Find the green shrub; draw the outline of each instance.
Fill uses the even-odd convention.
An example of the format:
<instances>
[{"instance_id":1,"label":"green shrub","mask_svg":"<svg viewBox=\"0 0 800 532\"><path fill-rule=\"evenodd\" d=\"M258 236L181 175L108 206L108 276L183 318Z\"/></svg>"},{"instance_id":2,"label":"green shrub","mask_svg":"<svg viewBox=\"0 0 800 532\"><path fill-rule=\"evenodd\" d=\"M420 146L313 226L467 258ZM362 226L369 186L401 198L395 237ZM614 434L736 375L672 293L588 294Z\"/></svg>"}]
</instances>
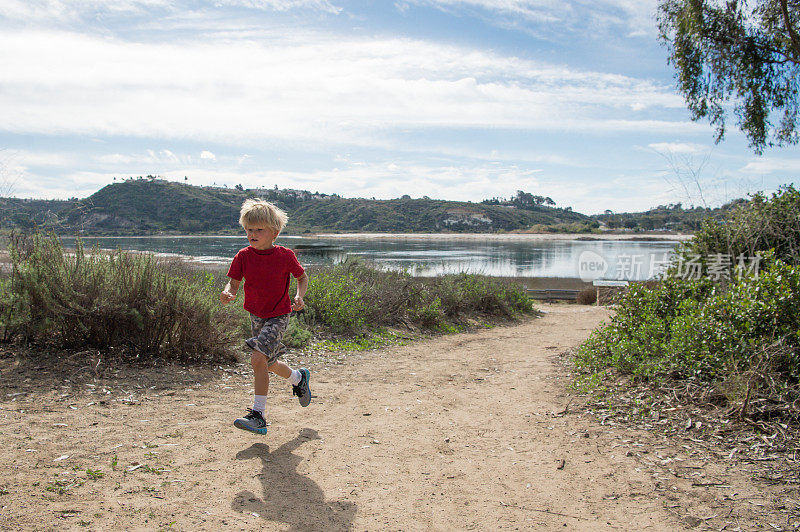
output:
<instances>
[{"instance_id":1,"label":"green shrub","mask_svg":"<svg viewBox=\"0 0 800 532\"><path fill-rule=\"evenodd\" d=\"M0 279L0 341L5 342L9 342L30 318L29 313L29 307L21 296L12 289L12 278Z\"/></svg>"},{"instance_id":2,"label":"green shrub","mask_svg":"<svg viewBox=\"0 0 800 532\"><path fill-rule=\"evenodd\" d=\"M442 307L441 300L437 297L431 301L420 305L409 310L409 317L411 321L419 324L423 327L430 329L440 329L445 322L445 316Z\"/></svg>"},{"instance_id":3,"label":"green shrub","mask_svg":"<svg viewBox=\"0 0 800 532\"><path fill-rule=\"evenodd\" d=\"M666 376L719 382L750 370L757 361L754 357L757 353L774 352L781 359L769 361L770 370L784 380L797 383L800 373L800 267L775 259L768 253L765 266L757 275L749 275L727 288L706 279L694 281L670 278L651 289L637 284L623 297L616 314L608 325L593 332L590 337L577 351L576 363L583 372L597 372L609 367L647 379L656 379ZM775 345L782 346L780 350L770 350Z\"/></svg>"},{"instance_id":4,"label":"green shrub","mask_svg":"<svg viewBox=\"0 0 800 532\"><path fill-rule=\"evenodd\" d=\"M767 395L796 386L800 375L800 193L792 186L785 186L768 198L761 193L736 206L724 220L707 220L693 238L678 249L675 260L664 279L653 287L635 286L623 297L610 324L595 331L576 353L576 364L586 373L599 372L609 367L647 379L656 379L666 376L716 383L734 396L742 395L736 389L746 381L748 397L754 382L771 390ZM687 280L679 265L693 259L701 265L701 279ZM730 269L715 277L710 267L714 256L730 260ZM735 268L740 260L760 256L759 267L748 271ZM774 396L790 397L781 392Z\"/></svg>"},{"instance_id":5,"label":"green shrub","mask_svg":"<svg viewBox=\"0 0 800 532\"><path fill-rule=\"evenodd\" d=\"M508 319L516 316L536 312L523 287L478 275L460 274L427 279L414 277L406 272L378 270L362 260L350 259L344 263L314 272L310 276L309 287L305 300L307 307L307 322L325 327L338 334L363 334L380 327L395 326L409 326L435 330L444 330L446 324L476 314Z\"/></svg>"},{"instance_id":6,"label":"green shrub","mask_svg":"<svg viewBox=\"0 0 800 532\"><path fill-rule=\"evenodd\" d=\"M316 319L337 333L349 333L362 331L367 325L367 307L364 287L360 281L356 271L350 268L333 268L319 273L310 278L306 302L313 310Z\"/></svg>"},{"instance_id":7,"label":"green shrub","mask_svg":"<svg viewBox=\"0 0 800 532\"><path fill-rule=\"evenodd\" d=\"M528 297L524 288L484 276L462 273L433 278L429 282L432 291L439 297L445 315L452 318L471 313L488 314L508 318L520 313L528 314L534 312L532 300Z\"/></svg>"},{"instance_id":8,"label":"green shrub","mask_svg":"<svg viewBox=\"0 0 800 532\"><path fill-rule=\"evenodd\" d=\"M21 336L37 343L67 348L93 348L104 349L114 346L130 346L137 355L156 355L184 360L228 359L229 329L234 314L220 308L212 279L180 269L179 265L161 263L151 255L138 255L119 251L108 254L95 249L88 254L79 240L73 253L66 253L57 237L36 234L27 249L11 246L13 270L11 280L1 288L12 297L0 311L6 337Z\"/></svg>"},{"instance_id":9,"label":"green shrub","mask_svg":"<svg viewBox=\"0 0 800 532\"><path fill-rule=\"evenodd\" d=\"M288 325L283 337L283 342L286 346L294 348L302 348L308 345L313 337L313 331L309 330L295 315L291 315Z\"/></svg>"},{"instance_id":10,"label":"green shrub","mask_svg":"<svg viewBox=\"0 0 800 532\"><path fill-rule=\"evenodd\" d=\"M730 370L749 368L751 355L776 343L787 347L789 356L781 364L773 365L773 369L793 380L800 376L800 362L797 357L800 347L800 268L775 260L756 277L748 276L729 290L701 302L688 303L679 317L673 323L667 351L677 354L676 365L689 375L709 379L715 378Z\"/></svg>"}]
</instances>

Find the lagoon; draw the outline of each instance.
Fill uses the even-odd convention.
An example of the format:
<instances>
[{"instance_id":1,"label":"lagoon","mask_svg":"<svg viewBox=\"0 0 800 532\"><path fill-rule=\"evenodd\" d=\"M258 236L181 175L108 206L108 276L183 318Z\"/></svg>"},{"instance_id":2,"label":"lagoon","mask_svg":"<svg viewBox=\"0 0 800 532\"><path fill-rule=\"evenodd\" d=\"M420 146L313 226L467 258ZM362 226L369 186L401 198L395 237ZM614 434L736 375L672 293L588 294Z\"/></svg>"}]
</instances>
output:
<instances>
[{"instance_id":1,"label":"lagoon","mask_svg":"<svg viewBox=\"0 0 800 532\"><path fill-rule=\"evenodd\" d=\"M309 266L329 265L342 262L349 256L361 257L383 268L406 271L416 276L431 276L463 272L508 277L524 277L579 278L590 273L593 278L643 280L654 277L682 238L666 236L662 239L642 240L601 237L583 237L572 235L381 235L336 235L290 236L281 235L276 243L294 249L303 264ZM105 249L122 249L188 257L195 261L224 268L238 250L248 244L244 236L143 236L139 237L83 237L84 244ZM64 245L74 247L75 237L64 237Z\"/></svg>"}]
</instances>

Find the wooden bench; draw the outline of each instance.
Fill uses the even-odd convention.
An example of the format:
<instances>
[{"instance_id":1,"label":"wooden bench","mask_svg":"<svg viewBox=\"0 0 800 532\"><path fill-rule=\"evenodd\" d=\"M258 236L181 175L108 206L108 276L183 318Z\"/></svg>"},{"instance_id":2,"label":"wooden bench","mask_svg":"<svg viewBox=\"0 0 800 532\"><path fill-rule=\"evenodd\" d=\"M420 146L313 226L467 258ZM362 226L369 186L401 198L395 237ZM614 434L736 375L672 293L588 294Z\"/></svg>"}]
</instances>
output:
<instances>
[{"instance_id":1,"label":"wooden bench","mask_svg":"<svg viewBox=\"0 0 800 532\"><path fill-rule=\"evenodd\" d=\"M569 289L527 289L529 296L534 299L541 300L563 300L576 301L578 296L579 290Z\"/></svg>"}]
</instances>

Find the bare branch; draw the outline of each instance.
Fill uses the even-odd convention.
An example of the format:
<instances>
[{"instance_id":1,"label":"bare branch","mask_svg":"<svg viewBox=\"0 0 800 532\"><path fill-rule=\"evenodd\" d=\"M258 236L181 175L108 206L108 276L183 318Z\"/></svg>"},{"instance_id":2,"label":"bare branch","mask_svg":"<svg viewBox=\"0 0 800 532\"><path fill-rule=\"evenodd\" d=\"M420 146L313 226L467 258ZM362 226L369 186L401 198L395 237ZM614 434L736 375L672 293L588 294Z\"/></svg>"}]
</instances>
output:
<instances>
[{"instance_id":1,"label":"bare branch","mask_svg":"<svg viewBox=\"0 0 800 532\"><path fill-rule=\"evenodd\" d=\"M795 57L800 59L800 37L792 25L789 15L788 9L787 0L780 0L780 4L783 17L784 24L789 34ZM798 59L795 59L794 63L798 63Z\"/></svg>"},{"instance_id":2,"label":"bare branch","mask_svg":"<svg viewBox=\"0 0 800 532\"><path fill-rule=\"evenodd\" d=\"M10 197L13 193L19 180L19 176L14 173L11 168L10 157L4 159L0 157L0 198L5 198ZM5 148L0 148L0 155L1 155L8 150Z\"/></svg>"}]
</instances>

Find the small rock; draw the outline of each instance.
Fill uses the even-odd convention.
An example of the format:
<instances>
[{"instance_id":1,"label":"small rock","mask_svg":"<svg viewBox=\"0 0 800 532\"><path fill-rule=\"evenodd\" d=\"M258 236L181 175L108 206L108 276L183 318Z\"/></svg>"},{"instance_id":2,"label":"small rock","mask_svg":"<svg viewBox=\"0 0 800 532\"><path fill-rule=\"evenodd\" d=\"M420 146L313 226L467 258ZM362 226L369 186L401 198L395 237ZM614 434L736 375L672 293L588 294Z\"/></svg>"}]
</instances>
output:
<instances>
[{"instance_id":1,"label":"small rock","mask_svg":"<svg viewBox=\"0 0 800 532\"><path fill-rule=\"evenodd\" d=\"M683 520L688 526L693 528L698 526L703 522L702 519L700 519L696 517L690 516L686 516Z\"/></svg>"}]
</instances>

